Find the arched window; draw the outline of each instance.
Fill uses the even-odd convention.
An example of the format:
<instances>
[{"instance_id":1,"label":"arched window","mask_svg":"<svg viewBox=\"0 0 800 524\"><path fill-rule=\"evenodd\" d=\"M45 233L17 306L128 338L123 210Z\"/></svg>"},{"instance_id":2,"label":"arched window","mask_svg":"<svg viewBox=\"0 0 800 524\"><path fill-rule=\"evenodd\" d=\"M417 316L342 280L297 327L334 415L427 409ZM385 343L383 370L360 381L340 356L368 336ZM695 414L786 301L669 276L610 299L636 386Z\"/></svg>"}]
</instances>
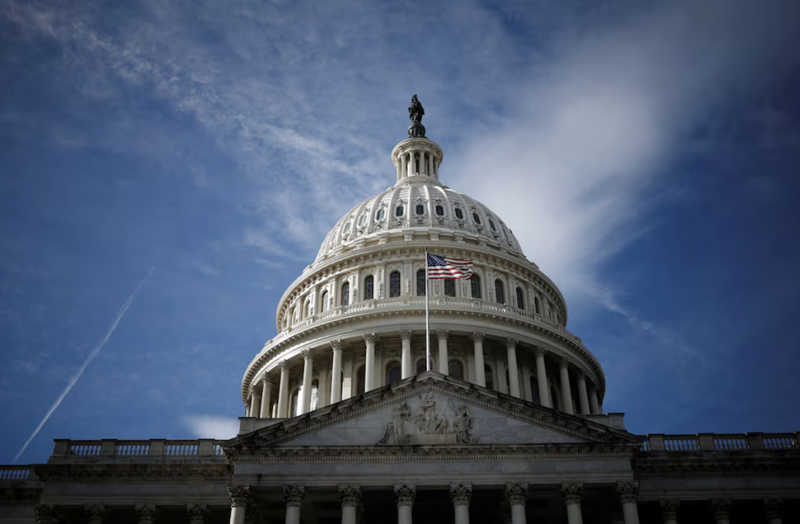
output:
<instances>
[{"instance_id":1,"label":"arched window","mask_svg":"<svg viewBox=\"0 0 800 524\"><path fill-rule=\"evenodd\" d=\"M456 291L455 280L451 279L444 279L444 292L446 296L455 297L456 295Z\"/></svg>"},{"instance_id":2,"label":"arched window","mask_svg":"<svg viewBox=\"0 0 800 524\"><path fill-rule=\"evenodd\" d=\"M387 366L386 379L387 386L397 382L401 380L401 367L400 363L395 361L391 363Z\"/></svg>"},{"instance_id":3,"label":"arched window","mask_svg":"<svg viewBox=\"0 0 800 524\"><path fill-rule=\"evenodd\" d=\"M503 282L499 279L495 279L495 294L496 302L501 304L505 304L504 287Z\"/></svg>"},{"instance_id":4,"label":"arched window","mask_svg":"<svg viewBox=\"0 0 800 524\"><path fill-rule=\"evenodd\" d=\"M372 275L368 275L364 281L364 299L369 300L374 298L374 278Z\"/></svg>"},{"instance_id":5,"label":"arched window","mask_svg":"<svg viewBox=\"0 0 800 524\"><path fill-rule=\"evenodd\" d=\"M403 205L399 205L396 207L396 211L395 213L396 217L402 217L404 214L404 207Z\"/></svg>"},{"instance_id":6,"label":"arched window","mask_svg":"<svg viewBox=\"0 0 800 524\"><path fill-rule=\"evenodd\" d=\"M417 204L415 207L415 213L418 215L423 215L424 213L424 205L420 204Z\"/></svg>"},{"instance_id":7,"label":"arched window","mask_svg":"<svg viewBox=\"0 0 800 524\"><path fill-rule=\"evenodd\" d=\"M471 278L471 294L472 298L478 299L482 298L481 291L481 279L477 274L473 274Z\"/></svg>"},{"instance_id":8,"label":"arched window","mask_svg":"<svg viewBox=\"0 0 800 524\"><path fill-rule=\"evenodd\" d=\"M436 205L435 207L435 211L437 216L444 216L444 207L441 205Z\"/></svg>"},{"instance_id":9,"label":"arched window","mask_svg":"<svg viewBox=\"0 0 800 524\"><path fill-rule=\"evenodd\" d=\"M416 274L416 296L426 296L426 273L425 269L419 269Z\"/></svg>"},{"instance_id":10,"label":"arched window","mask_svg":"<svg viewBox=\"0 0 800 524\"><path fill-rule=\"evenodd\" d=\"M472 215L474 222L479 225L481 224L480 216L477 213L473 212Z\"/></svg>"},{"instance_id":11,"label":"arched window","mask_svg":"<svg viewBox=\"0 0 800 524\"><path fill-rule=\"evenodd\" d=\"M364 394L365 390L365 366L360 366L357 372L356 391L356 395Z\"/></svg>"},{"instance_id":12,"label":"arched window","mask_svg":"<svg viewBox=\"0 0 800 524\"><path fill-rule=\"evenodd\" d=\"M427 371L427 362L426 358L421 358L423 359L419 359L416 363L416 373L418 374Z\"/></svg>"},{"instance_id":13,"label":"arched window","mask_svg":"<svg viewBox=\"0 0 800 524\"><path fill-rule=\"evenodd\" d=\"M460 208L456 207L454 210L455 215L459 220L463 219L463 212Z\"/></svg>"},{"instance_id":14,"label":"arched window","mask_svg":"<svg viewBox=\"0 0 800 524\"><path fill-rule=\"evenodd\" d=\"M341 287L341 291L340 304L342 306L347 306L349 303L349 282L344 282Z\"/></svg>"},{"instance_id":15,"label":"arched window","mask_svg":"<svg viewBox=\"0 0 800 524\"><path fill-rule=\"evenodd\" d=\"M496 231L496 227L494 223L490 218L489 220L489 224L492 231Z\"/></svg>"},{"instance_id":16,"label":"arched window","mask_svg":"<svg viewBox=\"0 0 800 524\"><path fill-rule=\"evenodd\" d=\"M366 224L367 218L366 213L359 218L358 224L359 226L363 226Z\"/></svg>"},{"instance_id":17,"label":"arched window","mask_svg":"<svg viewBox=\"0 0 800 524\"><path fill-rule=\"evenodd\" d=\"M319 399L319 380L315 378L312 382L311 392L310 407L310 412L316 409L318 405Z\"/></svg>"},{"instance_id":18,"label":"arched window","mask_svg":"<svg viewBox=\"0 0 800 524\"><path fill-rule=\"evenodd\" d=\"M464 380L463 373L463 368L462 363L458 360L449 360L448 365L448 374L452 377L460 380Z\"/></svg>"},{"instance_id":19,"label":"arched window","mask_svg":"<svg viewBox=\"0 0 800 524\"><path fill-rule=\"evenodd\" d=\"M541 404L541 401L539 393L538 382L536 378L532 375L529 375L529 381L531 390L532 398L532 402L537 404Z\"/></svg>"},{"instance_id":20,"label":"arched window","mask_svg":"<svg viewBox=\"0 0 800 524\"><path fill-rule=\"evenodd\" d=\"M494 382L494 378L492 368L488 365L484 365L485 378L486 388L493 390L495 389Z\"/></svg>"},{"instance_id":21,"label":"arched window","mask_svg":"<svg viewBox=\"0 0 800 524\"><path fill-rule=\"evenodd\" d=\"M516 289L516 295L517 307L521 309L525 309L524 301L524 297L522 289L518 286Z\"/></svg>"},{"instance_id":22,"label":"arched window","mask_svg":"<svg viewBox=\"0 0 800 524\"><path fill-rule=\"evenodd\" d=\"M382 221L385 216L385 209L383 208L381 208L377 211L376 216L376 220L380 221L381 219Z\"/></svg>"},{"instance_id":23,"label":"arched window","mask_svg":"<svg viewBox=\"0 0 800 524\"><path fill-rule=\"evenodd\" d=\"M328 295L328 291L324 291L321 296L320 303L320 312L325 312L327 308Z\"/></svg>"},{"instance_id":24,"label":"arched window","mask_svg":"<svg viewBox=\"0 0 800 524\"><path fill-rule=\"evenodd\" d=\"M304 314L304 318L309 318L311 315L311 311L312 311L311 307L312 305L310 300L309 300L305 302Z\"/></svg>"},{"instance_id":25,"label":"arched window","mask_svg":"<svg viewBox=\"0 0 800 524\"><path fill-rule=\"evenodd\" d=\"M541 314L540 302L538 298L539 297L534 296L534 300L535 312L537 314Z\"/></svg>"},{"instance_id":26,"label":"arched window","mask_svg":"<svg viewBox=\"0 0 800 524\"><path fill-rule=\"evenodd\" d=\"M401 276L399 271L395 271L390 274L390 298L400 297L401 293Z\"/></svg>"},{"instance_id":27,"label":"arched window","mask_svg":"<svg viewBox=\"0 0 800 524\"><path fill-rule=\"evenodd\" d=\"M351 228L351 223L352 222L348 221L344 229L344 234L350 233L349 232Z\"/></svg>"}]
</instances>

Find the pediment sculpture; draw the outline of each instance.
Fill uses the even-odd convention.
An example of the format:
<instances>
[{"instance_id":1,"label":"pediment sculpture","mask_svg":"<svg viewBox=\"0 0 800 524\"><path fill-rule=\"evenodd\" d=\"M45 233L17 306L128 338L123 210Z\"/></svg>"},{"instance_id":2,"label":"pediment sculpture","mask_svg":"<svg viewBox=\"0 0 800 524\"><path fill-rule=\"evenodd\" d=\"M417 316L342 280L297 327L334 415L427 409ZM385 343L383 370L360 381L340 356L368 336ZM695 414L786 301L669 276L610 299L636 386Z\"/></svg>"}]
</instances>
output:
<instances>
[{"instance_id":1,"label":"pediment sculpture","mask_svg":"<svg viewBox=\"0 0 800 524\"><path fill-rule=\"evenodd\" d=\"M406 402L396 405L391 414L383 435L378 444L400 445L419 444L469 444L478 442L472 434L472 417L468 407L464 404L457 404L448 398L446 409L440 410L435 397L430 392L424 395L420 395L418 405L411 406Z\"/></svg>"}]
</instances>

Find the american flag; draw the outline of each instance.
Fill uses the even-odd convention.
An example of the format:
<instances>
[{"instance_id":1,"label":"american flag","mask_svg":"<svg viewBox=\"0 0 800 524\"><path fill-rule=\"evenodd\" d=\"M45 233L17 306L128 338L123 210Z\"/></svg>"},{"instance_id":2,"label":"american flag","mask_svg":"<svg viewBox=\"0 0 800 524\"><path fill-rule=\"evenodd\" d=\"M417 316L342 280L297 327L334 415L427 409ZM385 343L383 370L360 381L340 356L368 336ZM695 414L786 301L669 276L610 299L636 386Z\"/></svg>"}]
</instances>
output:
<instances>
[{"instance_id":1,"label":"american flag","mask_svg":"<svg viewBox=\"0 0 800 524\"><path fill-rule=\"evenodd\" d=\"M435 279L458 279L460 278L471 279L473 271L473 265L471 260L448 258L441 256L427 253L428 278Z\"/></svg>"}]
</instances>

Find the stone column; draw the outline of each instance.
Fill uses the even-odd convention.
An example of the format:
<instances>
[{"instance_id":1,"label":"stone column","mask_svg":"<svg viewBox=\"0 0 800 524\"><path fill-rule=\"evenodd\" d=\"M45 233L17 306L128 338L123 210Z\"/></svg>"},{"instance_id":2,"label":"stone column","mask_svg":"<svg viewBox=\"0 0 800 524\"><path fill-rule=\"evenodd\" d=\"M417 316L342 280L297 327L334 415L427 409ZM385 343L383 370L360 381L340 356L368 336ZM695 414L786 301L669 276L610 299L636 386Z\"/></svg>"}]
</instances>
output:
<instances>
[{"instance_id":1,"label":"stone column","mask_svg":"<svg viewBox=\"0 0 800 524\"><path fill-rule=\"evenodd\" d=\"M659 503L664 524L677 524L677 514L679 507L679 500L660 500Z\"/></svg>"},{"instance_id":2,"label":"stone column","mask_svg":"<svg viewBox=\"0 0 800 524\"><path fill-rule=\"evenodd\" d=\"M764 499L763 502L765 518L769 524L782 524L783 500L781 499Z\"/></svg>"},{"instance_id":3,"label":"stone column","mask_svg":"<svg viewBox=\"0 0 800 524\"><path fill-rule=\"evenodd\" d=\"M569 374L568 368L569 364L567 359L562 358L559 363L560 369L561 387L562 405L563 411L569 414L574 414Z\"/></svg>"},{"instance_id":4,"label":"stone column","mask_svg":"<svg viewBox=\"0 0 800 524\"><path fill-rule=\"evenodd\" d=\"M189 516L189 524L204 524L205 520L209 513L209 508L207 504L187 504L186 509Z\"/></svg>"},{"instance_id":5,"label":"stone column","mask_svg":"<svg viewBox=\"0 0 800 524\"><path fill-rule=\"evenodd\" d=\"M105 505L88 505L88 504L84 506L84 512L86 519L86 524L102 524L105 511Z\"/></svg>"},{"instance_id":6,"label":"stone column","mask_svg":"<svg viewBox=\"0 0 800 524\"><path fill-rule=\"evenodd\" d=\"M591 409L591 414L602 414L602 410L600 406L598 401L597 392L595 387L591 387L589 391L589 398Z\"/></svg>"},{"instance_id":7,"label":"stone column","mask_svg":"<svg viewBox=\"0 0 800 524\"><path fill-rule=\"evenodd\" d=\"M286 360L283 360L279 363L280 373L278 409L278 418L288 418L289 387L289 368Z\"/></svg>"},{"instance_id":8,"label":"stone column","mask_svg":"<svg viewBox=\"0 0 800 524\"><path fill-rule=\"evenodd\" d=\"M472 493L472 484L466 484L460 483L450 485L450 497L454 506L455 514L455 524L469 524L469 509Z\"/></svg>"},{"instance_id":9,"label":"stone column","mask_svg":"<svg viewBox=\"0 0 800 524\"><path fill-rule=\"evenodd\" d=\"M135 504L135 510L138 524L153 524L154 519L156 511L156 506L151 504Z\"/></svg>"},{"instance_id":10,"label":"stone column","mask_svg":"<svg viewBox=\"0 0 800 524\"><path fill-rule=\"evenodd\" d=\"M589 405L589 402L586 384L586 375L584 371L580 370L578 374L578 382L579 402L580 406L581 414L586 415L591 413Z\"/></svg>"},{"instance_id":11,"label":"stone column","mask_svg":"<svg viewBox=\"0 0 800 524\"><path fill-rule=\"evenodd\" d=\"M713 511L716 524L730 524L729 516L730 510L732 503L730 499L717 499L711 501L711 506Z\"/></svg>"},{"instance_id":12,"label":"stone column","mask_svg":"<svg viewBox=\"0 0 800 524\"><path fill-rule=\"evenodd\" d=\"M437 330L438 346L439 374L448 375L449 369L448 342L449 330Z\"/></svg>"},{"instance_id":13,"label":"stone column","mask_svg":"<svg viewBox=\"0 0 800 524\"><path fill-rule=\"evenodd\" d=\"M582 524L582 516L581 503L584 492L583 482L565 482L561 484L561 492L565 502L567 511L568 524Z\"/></svg>"},{"instance_id":14,"label":"stone column","mask_svg":"<svg viewBox=\"0 0 800 524\"><path fill-rule=\"evenodd\" d=\"M311 392L313 375L313 357L311 349L306 349L301 352L304 359L303 377L298 402L298 415L304 414L310 411Z\"/></svg>"},{"instance_id":15,"label":"stone column","mask_svg":"<svg viewBox=\"0 0 800 524\"><path fill-rule=\"evenodd\" d=\"M415 373L412 359L411 348L411 342L412 330L401 330L400 333L402 344L401 369L401 375L403 379L413 376Z\"/></svg>"},{"instance_id":16,"label":"stone column","mask_svg":"<svg viewBox=\"0 0 800 524\"><path fill-rule=\"evenodd\" d=\"M412 484L398 484L394 486L394 492L396 497L398 512L398 524L412 524L412 511L416 496L416 487Z\"/></svg>"},{"instance_id":17,"label":"stone column","mask_svg":"<svg viewBox=\"0 0 800 524\"><path fill-rule=\"evenodd\" d=\"M256 392L256 387L254 387L251 395L251 399L250 406L247 414L251 417L258 417L260 413L261 403L261 397L260 392Z\"/></svg>"},{"instance_id":18,"label":"stone column","mask_svg":"<svg viewBox=\"0 0 800 524\"><path fill-rule=\"evenodd\" d=\"M333 351L332 364L331 389L331 404L332 404L342 401L342 392L341 388L342 384L342 340L334 340L330 342Z\"/></svg>"},{"instance_id":19,"label":"stone column","mask_svg":"<svg viewBox=\"0 0 800 524\"><path fill-rule=\"evenodd\" d=\"M328 393L328 387L330 383L329 373L328 373L330 361L326 359L319 367L319 384L317 408L325 407L330 404Z\"/></svg>"},{"instance_id":20,"label":"stone column","mask_svg":"<svg viewBox=\"0 0 800 524\"><path fill-rule=\"evenodd\" d=\"M272 388L272 384L265 376L262 380L262 392L261 401L260 418L270 418L271 414L270 412L271 400Z\"/></svg>"},{"instance_id":21,"label":"stone column","mask_svg":"<svg viewBox=\"0 0 800 524\"><path fill-rule=\"evenodd\" d=\"M627 481L625 482L617 482L615 489L622 507L625 524L639 524L638 510L636 501L638 496L639 481Z\"/></svg>"},{"instance_id":22,"label":"stone column","mask_svg":"<svg viewBox=\"0 0 800 524\"><path fill-rule=\"evenodd\" d=\"M541 405L552 409L553 405L550 395L548 380L544 358L545 354L545 348L537 347L534 349L536 360L537 380Z\"/></svg>"},{"instance_id":23,"label":"stone column","mask_svg":"<svg viewBox=\"0 0 800 524\"><path fill-rule=\"evenodd\" d=\"M243 485L228 485L228 492L231 505L231 509L230 524L243 524L245 519L246 507L249 499L250 491L249 486Z\"/></svg>"},{"instance_id":24,"label":"stone column","mask_svg":"<svg viewBox=\"0 0 800 524\"><path fill-rule=\"evenodd\" d=\"M359 504L361 500L361 487L357 485L340 485L338 488L342 511L341 518L341 524L356 524L357 510Z\"/></svg>"},{"instance_id":25,"label":"stone column","mask_svg":"<svg viewBox=\"0 0 800 524\"><path fill-rule=\"evenodd\" d=\"M485 337L485 334L481 332L473 332L471 335L474 345L474 355L475 377L475 382L478 386L486 387L484 358L483 347L483 341Z\"/></svg>"},{"instance_id":26,"label":"stone column","mask_svg":"<svg viewBox=\"0 0 800 524\"><path fill-rule=\"evenodd\" d=\"M375 361L375 345L377 337L376 333L364 333L363 337L366 343L365 370L365 392L376 388L375 378L376 380Z\"/></svg>"},{"instance_id":27,"label":"stone column","mask_svg":"<svg viewBox=\"0 0 800 524\"><path fill-rule=\"evenodd\" d=\"M405 153L404 153L400 155L400 168L402 172L402 174L401 178L404 178L408 176L407 162Z\"/></svg>"},{"instance_id":28,"label":"stone column","mask_svg":"<svg viewBox=\"0 0 800 524\"><path fill-rule=\"evenodd\" d=\"M285 524L300 524L300 511L305 495L305 486L289 485L283 485L283 496L286 503L286 511Z\"/></svg>"},{"instance_id":29,"label":"stone column","mask_svg":"<svg viewBox=\"0 0 800 524\"><path fill-rule=\"evenodd\" d=\"M504 497L509 504L510 508L512 524L526 524L526 503L528 496L528 483L508 483L505 487Z\"/></svg>"},{"instance_id":30,"label":"stone column","mask_svg":"<svg viewBox=\"0 0 800 524\"><path fill-rule=\"evenodd\" d=\"M509 391L512 396L519 398L521 398L520 390L519 377L516 355L516 348L517 340L512 338L507 338L506 341L508 366L509 386Z\"/></svg>"}]
</instances>

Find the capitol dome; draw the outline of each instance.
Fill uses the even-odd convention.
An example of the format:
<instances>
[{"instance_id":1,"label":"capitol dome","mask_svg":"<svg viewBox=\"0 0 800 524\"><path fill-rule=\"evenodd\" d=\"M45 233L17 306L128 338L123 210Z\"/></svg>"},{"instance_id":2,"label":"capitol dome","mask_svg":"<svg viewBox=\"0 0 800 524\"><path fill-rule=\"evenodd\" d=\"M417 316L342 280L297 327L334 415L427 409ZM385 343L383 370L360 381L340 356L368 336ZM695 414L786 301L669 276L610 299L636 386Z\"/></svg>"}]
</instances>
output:
<instances>
[{"instance_id":1,"label":"capitol dome","mask_svg":"<svg viewBox=\"0 0 800 524\"><path fill-rule=\"evenodd\" d=\"M398 144L390 154L396 176L395 185L355 206L336 223L321 244L317 257L289 287L280 299L276 315L277 336L268 342L248 366L242 382L242 397L249 417L280 419L303 414L399 382L429 370L455 380L569 413L590 416L601 414L606 381L600 364L579 338L567 331L567 307L559 288L532 262L526 258L509 225L482 203L441 183L440 170L444 156L441 147L427 137L418 120L409 129L409 137ZM430 280L426 289L425 251L445 257L471 260L474 272L470 280ZM426 310L429 314L430 336L426 341Z\"/></svg>"}]
</instances>

